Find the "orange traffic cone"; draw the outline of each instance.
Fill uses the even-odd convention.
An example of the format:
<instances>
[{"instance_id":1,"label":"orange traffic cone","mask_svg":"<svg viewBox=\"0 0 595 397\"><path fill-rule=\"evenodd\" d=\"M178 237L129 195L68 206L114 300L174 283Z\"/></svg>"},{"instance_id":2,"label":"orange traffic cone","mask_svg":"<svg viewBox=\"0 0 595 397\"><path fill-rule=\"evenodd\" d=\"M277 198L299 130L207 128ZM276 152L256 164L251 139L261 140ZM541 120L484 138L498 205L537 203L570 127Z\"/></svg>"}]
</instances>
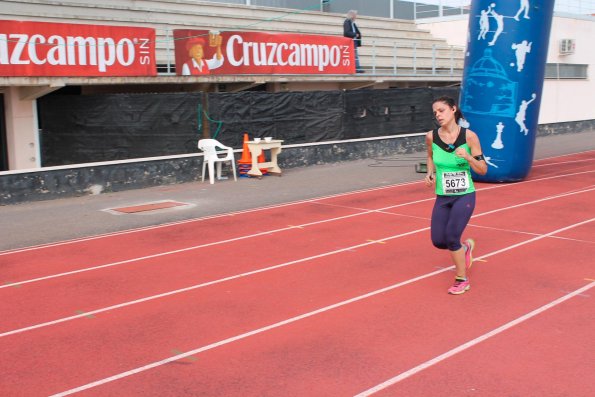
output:
<instances>
[{"instance_id":1,"label":"orange traffic cone","mask_svg":"<svg viewBox=\"0 0 595 397\"><path fill-rule=\"evenodd\" d=\"M266 162L266 158L263 150L260 155L258 157L258 163L264 163ZM268 168L259 168L262 174L268 174Z\"/></svg>"},{"instance_id":2,"label":"orange traffic cone","mask_svg":"<svg viewBox=\"0 0 595 397\"><path fill-rule=\"evenodd\" d=\"M242 156L240 160L238 160L238 170L240 177L248 177L247 173L250 170L252 161L251 160L251 155L249 151L247 141L249 141L248 133L244 133L243 144Z\"/></svg>"},{"instance_id":3,"label":"orange traffic cone","mask_svg":"<svg viewBox=\"0 0 595 397\"><path fill-rule=\"evenodd\" d=\"M242 156L238 163L243 164L250 164L252 163L250 151L249 151L247 142L249 141L249 137L247 133L244 134L243 143L243 147Z\"/></svg>"}]
</instances>

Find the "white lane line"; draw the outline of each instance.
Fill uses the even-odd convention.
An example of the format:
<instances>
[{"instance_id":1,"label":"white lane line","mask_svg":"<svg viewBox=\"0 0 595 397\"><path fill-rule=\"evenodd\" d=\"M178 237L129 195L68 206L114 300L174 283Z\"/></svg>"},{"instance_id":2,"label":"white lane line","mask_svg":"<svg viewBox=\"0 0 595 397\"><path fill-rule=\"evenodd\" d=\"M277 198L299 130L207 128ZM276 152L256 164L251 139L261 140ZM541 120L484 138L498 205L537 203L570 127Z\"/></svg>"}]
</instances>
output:
<instances>
[{"instance_id":1,"label":"white lane line","mask_svg":"<svg viewBox=\"0 0 595 397\"><path fill-rule=\"evenodd\" d=\"M384 242L429 230L429 227L424 228L368 242L300 259L227 277L167 292L98 309L81 314L62 318L22 328L0 333L0 337L3 337L29 331L85 317L85 315L92 315L133 305L177 294L182 293L252 275L265 272L320 258L354 250L355 249L365 247L380 242ZM556 234L593 221L595 218L582 222L541 235L537 235L533 238L497 251L479 256L475 258L476 262L491 256L544 238L551 237ZM454 265L449 267L441 268L443 271L454 269Z\"/></svg>"},{"instance_id":2,"label":"white lane line","mask_svg":"<svg viewBox=\"0 0 595 397\"><path fill-rule=\"evenodd\" d=\"M435 197L424 199L422 199L405 203L385 207L372 210L363 208L340 205L321 203L313 203L317 204L355 210L364 211L364 213L355 215L361 215L373 212L391 215L423 219L430 219L422 217L409 215L405 214L400 214L392 212L387 212L387 210L427 201L434 201ZM544 197L533 201L524 202L519 204L483 213L480 215L488 214L514 208L549 200L552 199L591 191L595 189L595 185L589 185L579 189L575 189L566 192ZM488 190L500 187L503 185L497 185L497 186L478 189L478 191Z\"/></svg>"},{"instance_id":3,"label":"white lane line","mask_svg":"<svg viewBox=\"0 0 595 397\"><path fill-rule=\"evenodd\" d=\"M502 232L521 234L526 235L537 236L541 235L539 233L531 232L502 228L479 225L473 223L469 223L467 227L472 227L482 229L492 230ZM595 244L595 241L580 239L567 237L557 236L549 236L549 238L559 240L572 241L580 243Z\"/></svg>"},{"instance_id":4,"label":"white lane line","mask_svg":"<svg viewBox=\"0 0 595 397\"><path fill-rule=\"evenodd\" d=\"M523 206L542 202L558 198L570 196L583 193L587 193L595 190L595 188L591 188L579 191L574 190L570 192L558 194L527 202L507 207L506 209L511 209L518 208ZM487 211L482 213L477 216L489 215L501 211L501 209L494 209L496 210Z\"/></svg>"},{"instance_id":5,"label":"white lane line","mask_svg":"<svg viewBox=\"0 0 595 397\"><path fill-rule=\"evenodd\" d=\"M557 299L499 327L440 355L402 373L382 383L356 395L355 397L365 397L370 396L418 373L451 357L480 343L513 327L534 317L590 289L595 286L595 281Z\"/></svg>"},{"instance_id":6,"label":"white lane line","mask_svg":"<svg viewBox=\"0 0 595 397\"><path fill-rule=\"evenodd\" d=\"M257 329L247 332L201 347L186 352L163 360L158 361L127 371L74 388L54 395L49 397L60 397L72 394L108 383L179 360L252 336L326 312L340 307L372 297L433 276L455 268L451 266L432 272L380 289L312 311ZM550 235L563 231L594 221L595 217L591 219L571 225L565 227L546 234L502 249L479 257L476 259L483 259L533 242L544 238Z\"/></svg>"},{"instance_id":7,"label":"white lane line","mask_svg":"<svg viewBox=\"0 0 595 397\"><path fill-rule=\"evenodd\" d=\"M317 201L341 197L356 194L366 193L374 191L422 183L417 179L416 181L404 182L390 185L358 190L331 195L315 197L315 198L300 200L237 211L172 222L162 223L158 225L148 226L116 232L111 232L97 235L51 243L21 248L0 251L0 256L5 255L25 252L33 250L48 248L82 242L109 237L129 234L176 226L188 223L199 222L207 220L249 213L276 209L290 206L313 203Z\"/></svg>"},{"instance_id":8,"label":"white lane line","mask_svg":"<svg viewBox=\"0 0 595 397\"><path fill-rule=\"evenodd\" d=\"M295 230L296 226L301 227L311 226L364 215L372 213L381 213L386 210L430 200L434 200L433 196L432 198L417 200L372 210L361 209L362 212L312 222L299 225L293 225L282 228L270 230L254 234L223 240L213 242L159 253L110 263L102 265L74 270L22 281L5 282L5 284L0 285L0 289L7 288L16 285L22 285L87 272L121 265L165 256L189 251L216 245L239 241L280 232L291 230ZM506 210L566 196L588 192L595 189L591 188L583 191L578 191L574 190L570 193L564 193L547 197L541 199L501 208L471 216L473 218Z\"/></svg>"},{"instance_id":9,"label":"white lane line","mask_svg":"<svg viewBox=\"0 0 595 397\"><path fill-rule=\"evenodd\" d=\"M583 160L578 160L564 161L552 163L544 164L536 164L532 166L534 167L542 167L559 165L566 164L572 164L588 162L594 162L595 160L595 159L581 159Z\"/></svg>"},{"instance_id":10,"label":"white lane line","mask_svg":"<svg viewBox=\"0 0 595 397\"><path fill-rule=\"evenodd\" d=\"M562 155L558 155L550 157L545 157L540 159L536 159L535 162L541 162L548 161L554 159L562 158L567 157L574 156L582 154L591 153L591 152L595 153L595 149L591 149L587 150L574 153L566 154Z\"/></svg>"},{"instance_id":11,"label":"white lane line","mask_svg":"<svg viewBox=\"0 0 595 397\"><path fill-rule=\"evenodd\" d=\"M391 185L359 190L332 195L316 197L311 199L301 200L256 208L208 216L144 227L117 232L113 232L80 238L22 248L0 251L0 256L19 253L88 241L104 238L153 230L162 228L171 227L188 223L199 222L222 217L281 208L283 207L318 202L316 201L331 199L355 194L366 193L379 190L396 188L404 186L419 184L424 182L420 180L405 182ZM485 190L504 187L521 185L521 184L537 182L555 178L565 177L595 172L595 171L583 171L581 172L551 176L518 182L513 184L505 184L479 189L477 190Z\"/></svg>"},{"instance_id":12,"label":"white lane line","mask_svg":"<svg viewBox=\"0 0 595 397\"><path fill-rule=\"evenodd\" d=\"M377 212L376 210L368 210L368 211L331 218L298 225L291 225L282 228L269 230L257 233L224 240L220 240L213 242L159 253L110 263L56 274L36 278L22 281L12 282L2 285L0 285L0 289L9 287L17 284L20 285L47 280L100 269L107 268L129 263L180 253L207 247L234 242L261 236L266 236L271 234L290 230L301 229L307 226L311 226L319 224L341 220L372 213Z\"/></svg>"},{"instance_id":13,"label":"white lane line","mask_svg":"<svg viewBox=\"0 0 595 397\"><path fill-rule=\"evenodd\" d=\"M235 275L167 292L103 308L85 312L85 315L92 315L137 304L193 290L256 274L265 272L316 259L325 257L375 244L381 242L388 241L424 231L429 230L429 226L425 228L416 230L388 237L381 239L352 246L316 255L295 260L288 262ZM3 337L53 325L72 320L84 317L84 315L80 314L67 317L14 330L0 333L0 337Z\"/></svg>"},{"instance_id":14,"label":"white lane line","mask_svg":"<svg viewBox=\"0 0 595 397\"><path fill-rule=\"evenodd\" d=\"M566 227L561 228L551 232L545 234L539 235L533 238L510 246L478 257L477 259L484 259L497 254L516 248L520 246L528 244L542 239L547 238L559 233L587 224L591 222L595 221L595 218L591 218L584 221L576 223Z\"/></svg>"}]
</instances>

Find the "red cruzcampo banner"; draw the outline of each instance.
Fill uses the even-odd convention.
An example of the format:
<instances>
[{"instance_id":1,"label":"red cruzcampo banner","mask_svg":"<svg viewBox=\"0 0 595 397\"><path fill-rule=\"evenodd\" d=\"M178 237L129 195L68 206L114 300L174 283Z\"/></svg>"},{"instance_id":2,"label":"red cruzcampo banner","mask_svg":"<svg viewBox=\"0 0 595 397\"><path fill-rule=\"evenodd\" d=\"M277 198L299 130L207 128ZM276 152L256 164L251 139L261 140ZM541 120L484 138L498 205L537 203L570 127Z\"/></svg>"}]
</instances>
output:
<instances>
[{"instance_id":1,"label":"red cruzcampo banner","mask_svg":"<svg viewBox=\"0 0 595 397\"><path fill-rule=\"evenodd\" d=\"M0 76L65 76L69 77L80 76L153 76L157 75L155 61L155 30L150 28L37 22L0 20Z\"/></svg>"},{"instance_id":2,"label":"red cruzcampo banner","mask_svg":"<svg viewBox=\"0 0 595 397\"><path fill-rule=\"evenodd\" d=\"M177 75L198 75L263 74L351 74L355 73L354 51L353 42L349 37L278 33L269 33L234 31L219 32L215 31L178 29L174 30L176 69Z\"/></svg>"}]
</instances>

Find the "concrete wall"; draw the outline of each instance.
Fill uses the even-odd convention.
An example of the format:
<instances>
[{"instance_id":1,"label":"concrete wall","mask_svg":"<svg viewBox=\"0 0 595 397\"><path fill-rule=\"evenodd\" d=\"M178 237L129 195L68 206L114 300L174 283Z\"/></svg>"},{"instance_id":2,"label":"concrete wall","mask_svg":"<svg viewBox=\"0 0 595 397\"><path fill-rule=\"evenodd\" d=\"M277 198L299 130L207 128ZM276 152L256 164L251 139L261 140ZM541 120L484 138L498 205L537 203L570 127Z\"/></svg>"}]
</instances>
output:
<instances>
[{"instance_id":1,"label":"concrete wall","mask_svg":"<svg viewBox=\"0 0 595 397\"><path fill-rule=\"evenodd\" d=\"M196 154L157 159L147 159L91 164L76 166L51 167L26 171L11 171L0 174L0 206L27 202L121 191L156 186L196 181L200 180L202 164L202 155ZM279 157L279 165L282 169L370 158L425 151L425 142L424 133L416 134L310 144L284 146ZM539 126L538 136L595 130L595 120L544 125ZM236 159L240 159L240 154L236 153Z\"/></svg>"},{"instance_id":2,"label":"concrete wall","mask_svg":"<svg viewBox=\"0 0 595 397\"><path fill-rule=\"evenodd\" d=\"M0 174L0 205L104 193L201 180L202 155L198 154L159 159L100 163L75 166L48 167L43 169L5 172ZM387 137L360 140L329 142L322 144L309 144L284 146L278 160L281 169L352 160L403 153L413 153L424 149L424 133L409 136ZM237 152L236 159L240 158L241 154Z\"/></svg>"}]
</instances>

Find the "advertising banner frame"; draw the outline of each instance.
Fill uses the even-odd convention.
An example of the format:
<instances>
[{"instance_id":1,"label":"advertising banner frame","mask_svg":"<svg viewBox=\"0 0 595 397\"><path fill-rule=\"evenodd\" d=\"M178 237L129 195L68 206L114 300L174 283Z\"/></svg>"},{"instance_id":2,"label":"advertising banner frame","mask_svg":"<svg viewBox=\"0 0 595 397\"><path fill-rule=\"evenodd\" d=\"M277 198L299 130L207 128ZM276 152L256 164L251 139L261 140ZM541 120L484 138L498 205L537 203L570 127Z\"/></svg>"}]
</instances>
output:
<instances>
[{"instance_id":1,"label":"advertising banner frame","mask_svg":"<svg viewBox=\"0 0 595 397\"><path fill-rule=\"evenodd\" d=\"M155 51L156 33L154 28L123 26L79 24L27 21L0 20L0 76L7 77L124 77L157 76Z\"/></svg>"},{"instance_id":2,"label":"advertising banner frame","mask_svg":"<svg viewBox=\"0 0 595 397\"><path fill-rule=\"evenodd\" d=\"M332 36L305 34L256 32L248 31L226 31L222 32L197 29L175 29L173 33L175 46L176 74L184 76L215 75L274 75L278 74L289 75L320 74L346 75L355 73L355 54L352 40L341 36Z\"/></svg>"}]
</instances>

